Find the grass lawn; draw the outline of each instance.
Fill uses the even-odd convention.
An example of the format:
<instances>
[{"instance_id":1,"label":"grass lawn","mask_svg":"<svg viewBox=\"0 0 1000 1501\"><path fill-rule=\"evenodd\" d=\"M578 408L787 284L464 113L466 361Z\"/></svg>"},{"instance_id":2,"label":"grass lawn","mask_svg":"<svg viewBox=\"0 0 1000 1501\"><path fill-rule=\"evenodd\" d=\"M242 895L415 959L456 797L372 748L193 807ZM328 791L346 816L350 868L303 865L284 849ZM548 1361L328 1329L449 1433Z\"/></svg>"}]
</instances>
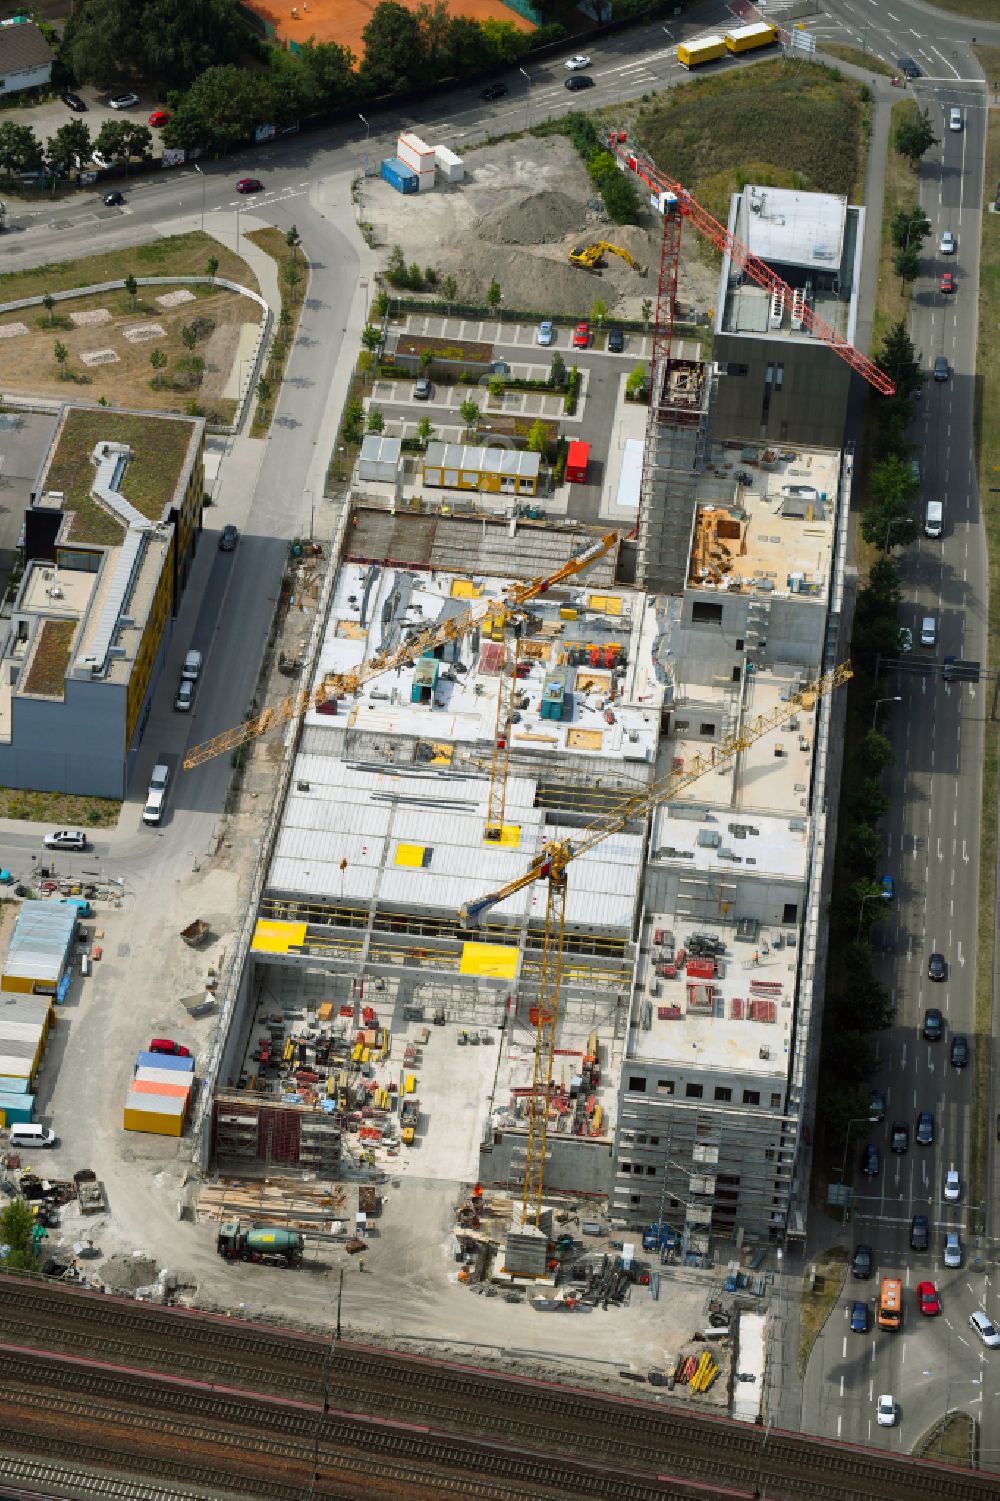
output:
<instances>
[{"instance_id":1,"label":"grass lawn","mask_svg":"<svg viewBox=\"0 0 1000 1501\"><path fill-rule=\"evenodd\" d=\"M980 496L988 545L989 612L984 662L1000 662L1000 496L990 492L1000 486L1000 353L995 334L1000 317L1000 217L984 211L980 271L978 341L974 425ZM988 1130L992 1135L992 1124L986 1120L989 1097L989 1039L992 1033L997 841L998 756L997 726L987 718L985 725L982 820L980 850L975 1033L978 1042L973 1055L973 1089L975 1126L970 1135L969 1204L981 1204L984 1196ZM1000 176L1000 119L992 116L988 126L985 176L989 203L990 190ZM990 704L991 685L983 685L983 704ZM1000 48L976 50L1000 54Z\"/></svg>"},{"instance_id":2,"label":"grass lawn","mask_svg":"<svg viewBox=\"0 0 1000 1501\"><path fill-rule=\"evenodd\" d=\"M268 359L260 373L270 384L271 394L267 405L258 400L250 435L259 438L268 432L289 351L293 344L309 279L305 249L300 245L294 250L288 245L284 231L271 228L252 232L247 236L277 262L281 302L280 320L274 331ZM289 279L289 269L294 258L299 274L294 286Z\"/></svg>"},{"instance_id":3,"label":"grass lawn","mask_svg":"<svg viewBox=\"0 0 1000 1501\"><path fill-rule=\"evenodd\" d=\"M245 261L201 230L157 239L138 246L0 274L0 303L77 287L124 279L130 273L136 276L207 274L207 261L213 256L218 262L218 274L259 292L255 276Z\"/></svg>"},{"instance_id":4,"label":"grass lawn","mask_svg":"<svg viewBox=\"0 0 1000 1501\"><path fill-rule=\"evenodd\" d=\"M934 8L972 19L979 19L996 21L998 17L996 0L934 0Z\"/></svg>"},{"instance_id":5,"label":"grass lawn","mask_svg":"<svg viewBox=\"0 0 1000 1501\"><path fill-rule=\"evenodd\" d=\"M886 168L876 300L873 319L871 348L878 348L889 327L900 320L909 325L910 295L892 269L894 250L890 236L891 222L898 208L919 205L919 171L890 144ZM918 114L918 108L914 100L906 99L894 105L891 113L890 142L899 124L905 120Z\"/></svg>"},{"instance_id":6,"label":"grass lawn","mask_svg":"<svg viewBox=\"0 0 1000 1501\"><path fill-rule=\"evenodd\" d=\"M833 1247L814 1264L816 1273L813 1291L809 1291L809 1275L804 1276L802 1290L799 1365L800 1375L804 1375L813 1346L840 1295L847 1275L849 1254L847 1248Z\"/></svg>"},{"instance_id":7,"label":"grass lawn","mask_svg":"<svg viewBox=\"0 0 1000 1501\"><path fill-rule=\"evenodd\" d=\"M895 70L871 52L866 52L859 48L847 45L824 43L821 48L822 52L872 73L890 77L895 75Z\"/></svg>"},{"instance_id":8,"label":"grass lawn","mask_svg":"<svg viewBox=\"0 0 1000 1501\"><path fill-rule=\"evenodd\" d=\"M941 1460L971 1467L976 1430L975 1420L970 1414L963 1412L952 1412L941 1426L936 1425L916 1443L913 1452L918 1458Z\"/></svg>"},{"instance_id":9,"label":"grass lawn","mask_svg":"<svg viewBox=\"0 0 1000 1501\"><path fill-rule=\"evenodd\" d=\"M750 182L764 185L794 187L848 196L855 190L862 116L861 87L827 66L775 60L711 78L701 78L663 93L639 110L633 125L636 138L661 166L691 190L706 208L726 222L730 193Z\"/></svg>"},{"instance_id":10,"label":"grass lawn","mask_svg":"<svg viewBox=\"0 0 1000 1501\"><path fill-rule=\"evenodd\" d=\"M51 828L72 827L86 829L96 827L109 828L116 826L122 805L116 800L88 797L64 793L19 790L0 787L0 818L18 819L46 824Z\"/></svg>"},{"instance_id":11,"label":"grass lawn","mask_svg":"<svg viewBox=\"0 0 1000 1501\"><path fill-rule=\"evenodd\" d=\"M159 521L167 504L173 498L192 435L192 421L168 417L142 416L109 408L97 410L78 409L69 412L59 431L54 457L44 477L45 488L65 492L65 509L76 513L71 534L73 540L113 544L121 542L124 532L122 525L92 498L90 492L95 472L90 456L99 440L127 443L135 450L124 475L121 492L148 520Z\"/></svg>"}]
</instances>

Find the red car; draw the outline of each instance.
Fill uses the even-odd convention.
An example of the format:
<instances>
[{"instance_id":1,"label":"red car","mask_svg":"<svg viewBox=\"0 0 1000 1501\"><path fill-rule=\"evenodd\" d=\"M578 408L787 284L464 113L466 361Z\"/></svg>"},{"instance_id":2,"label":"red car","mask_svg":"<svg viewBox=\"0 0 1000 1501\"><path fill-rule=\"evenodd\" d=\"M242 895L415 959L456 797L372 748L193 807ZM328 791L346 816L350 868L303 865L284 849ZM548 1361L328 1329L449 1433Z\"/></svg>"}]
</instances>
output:
<instances>
[{"instance_id":1,"label":"red car","mask_svg":"<svg viewBox=\"0 0 1000 1501\"><path fill-rule=\"evenodd\" d=\"M942 274L940 285L940 291L943 293L953 293L956 289L955 275L949 271Z\"/></svg>"},{"instance_id":2,"label":"red car","mask_svg":"<svg viewBox=\"0 0 1000 1501\"><path fill-rule=\"evenodd\" d=\"M582 322L575 327L572 341L573 347L585 349L589 346L589 340L590 336L588 323Z\"/></svg>"},{"instance_id":3,"label":"red car","mask_svg":"<svg viewBox=\"0 0 1000 1501\"><path fill-rule=\"evenodd\" d=\"M170 113L162 110L158 110L149 115L147 123L151 126L158 127L165 125L169 121L171 117Z\"/></svg>"},{"instance_id":4,"label":"red car","mask_svg":"<svg viewBox=\"0 0 1000 1501\"><path fill-rule=\"evenodd\" d=\"M191 1051L186 1047L181 1045L170 1039L156 1038L151 1040L147 1052L184 1057L191 1057Z\"/></svg>"},{"instance_id":5,"label":"red car","mask_svg":"<svg viewBox=\"0 0 1000 1501\"><path fill-rule=\"evenodd\" d=\"M933 1317L941 1314L941 1307L937 1291L933 1283L925 1281L918 1284L917 1291L921 1315Z\"/></svg>"},{"instance_id":6,"label":"red car","mask_svg":"<svg viewBox=\"0 0 1000 1501\"><path fill-rule=\"evenodd\" d=\"M263 184L258 178L241 178L236 185L236 191L242 194L253 193L258 192L263 190Z\"/></svg>"}]
</instances>

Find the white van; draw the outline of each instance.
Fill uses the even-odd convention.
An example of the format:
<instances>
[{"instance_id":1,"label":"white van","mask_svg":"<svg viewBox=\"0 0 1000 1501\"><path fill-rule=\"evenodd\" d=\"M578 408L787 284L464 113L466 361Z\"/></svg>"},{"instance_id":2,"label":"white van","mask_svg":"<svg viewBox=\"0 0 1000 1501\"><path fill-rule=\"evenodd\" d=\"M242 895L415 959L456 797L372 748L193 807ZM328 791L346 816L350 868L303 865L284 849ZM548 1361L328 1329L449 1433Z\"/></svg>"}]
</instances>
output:
<instances>
[{"instance_id":1,"label":"white van","mask_svg":"<svg viewBox=\"0 0 1000 1501\"><path fill-rule=\"evenodd\" d=\"M188 651L185 657L181 675L182 679L193 682L197 681L201 672L203 663L202 654L198 651L193 649Z\"/></svg>"},{"instance_id":2,"label":"white van","mask_svg":"<svg viewBox=\"0 0 1000 1501\"><path fill-rule=\"evenodd\" d=\"M169 766L163 764L157 764L153 770L142 817L145 824L155 825L160 823L166 794L166 789L170 774Z\"/></svg>"},{"instance_id":3,"label":"white van","mask_svg":"<svg viewBox=\"0 0 1000 1501\"><path fill-rule=\"evenodd\" d=\"M943 525L943 503L939 501L928 501L926 506L924 528L925 535L931 538L938 538L942 535Z\"/></svg>"},{"instance_id":4,"label":"white van","mask_svg":"<svg viewBox=\"0 0 1000 1501\"><path fill-rule=\"evenodd\" d=\"M11 1148L31 1150L57 1147L59 1138L49 1129L37 1124L15 1124L10 1127L9 1142Z\"/></svg>"},{"instance_id":5,"label":"white van","mask_svg":"<svg viewBox=\"0 0 1000 1501\"><path fill-rule=\"evenodd\" d=\"M935 647L937 640L937 625L935 617L923 617L921 622L920 639L920 645L927 647Z\"/></svg>"},{"instance_id":6,"label":"white van","mask_svg":"<svg viewBox=\"0 0 1000 1501\"><path fill-rule=\"evenodd\" d=\"M968 1322L971 1329L987 1347L992 1348L1000 1347L1000 1335L986 1313L981 1310L976 1310L969 1318Z\"/></svg>"}]
</instances>

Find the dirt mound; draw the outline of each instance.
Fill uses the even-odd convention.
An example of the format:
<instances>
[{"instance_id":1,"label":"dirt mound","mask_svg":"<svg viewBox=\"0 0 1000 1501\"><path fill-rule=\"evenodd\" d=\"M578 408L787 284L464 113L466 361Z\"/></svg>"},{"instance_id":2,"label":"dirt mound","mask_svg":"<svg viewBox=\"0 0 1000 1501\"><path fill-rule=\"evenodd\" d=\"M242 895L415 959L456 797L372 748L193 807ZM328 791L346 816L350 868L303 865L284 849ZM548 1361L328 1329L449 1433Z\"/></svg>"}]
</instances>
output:
<instances>
[{"instance_id":1,"label":"dirt mound","mask_svg":"<svg viewBox=\"0 0 1000 1501\"><path fill-rule=\"evenodd\" d=\"M157 1278L158 1268L156 1262L146 1256L130 1256L120 1253L112 1256L100 1266L99 1273L101 1280L113 1291L122 1293L133 1292L154 1282Z\"/></svg>"},{"instance_id":2,"label":"dirt mound","mask_svg":"<svg viewBox=\"0 0 1000 1501\"><path fill-rule=\"evenodd\" d=\"M493 208L479 219L475 227L482 239L498 245L526 245L552 243L572 234L582 234L589 216L586 205L568 193L556 191L535 192L507 204Z\"/></svg>"}]
</instances>

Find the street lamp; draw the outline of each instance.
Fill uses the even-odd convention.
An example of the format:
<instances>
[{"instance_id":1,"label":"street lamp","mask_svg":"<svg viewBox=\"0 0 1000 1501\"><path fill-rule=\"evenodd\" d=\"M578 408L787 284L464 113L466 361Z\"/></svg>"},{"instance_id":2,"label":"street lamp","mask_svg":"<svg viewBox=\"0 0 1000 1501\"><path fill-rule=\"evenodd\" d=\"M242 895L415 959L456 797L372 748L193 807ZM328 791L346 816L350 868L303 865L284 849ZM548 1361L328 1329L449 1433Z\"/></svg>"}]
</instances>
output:
<instances>
[{"instance_id":1,"label":"street lamp","mask_svg":"<svg viewBox=\"0 0 1000 1501\"><path fill-rule=\"evenodd\" d=\"M895 527L905 524L910 518L908 517L898 517L889 519L886 525L886 533L883 553L886 554L889 549L889 541L891 530Z\"/></svg>"},{"instance_id":2,"label":"street lamp","mask_svg":"<svg viewBox=\"0 0 1000 1501\"><path fill-rule=\"evenodd\" d=\"M364 175L367 179L369 168L369 158L370 124L367 118L359 112L358 117L365 126L366 130L364 162Z\"/></svg>"},{"instance_id":3,"label":"street lamp","mask_svg":"<svg viewBox=\"0 0 1000 1501\"><path fill-rule=\"evenodd\" d=\"M883 889L878 891L864 894L860 897L859 915L857 937L857 941L860 942L862 930L864 906L867 901L878 898L885 900L889 900L889 893Z\"/></svg>"},{"instance_id":4,"label":"street lamp","mask_svg":"<svg viewBox=\"0 0 1000 1501\"><path fill-rule=\"evenodd\" d=\"M204 230L205 204L206 177L198 165L194 163L194 170L202 179L201 223L201 229Z\"/></svg>"},{"instance_id":5,"label":"street lamp","mask_svg":"<svg viewBox=\"0 0 1000 1501\"><path fill-rule=\"evenodd\" d=\"M877 715L879 706L884 703L890 702L897 703L902 701L901 695L894 695L876 699L873 711L872 728L876 728Z\"/></svg>"},{"instance_id":6,"label":"street lamp","mask_svg":"<svg viewBox=\"0 0 1000 1501\"><path fill-rule=\"evenodd\" d=\"M840 1176L842 1185L846 1177L846 1170L850 1133L855 1124L871 1124L869 1117L849 1118L845 1135L845 1144ZM847 1215L847 1202L845 1197L844 1205L843 1222L846 1223Z\"/></svg>"},{"instance_id":7,"label":"street lamp","mask_svg":"<svg viewBox=\"0 0 1000 1501\"><path fill-rule=\"evenodd\" d=\"M531 81L530 76L524 68L519 68L519 72L525 77L527 86L526 93L526 105L525 130L527 131L529 127L530 103L530 87Z\"/></svg>"}]
</instances>

